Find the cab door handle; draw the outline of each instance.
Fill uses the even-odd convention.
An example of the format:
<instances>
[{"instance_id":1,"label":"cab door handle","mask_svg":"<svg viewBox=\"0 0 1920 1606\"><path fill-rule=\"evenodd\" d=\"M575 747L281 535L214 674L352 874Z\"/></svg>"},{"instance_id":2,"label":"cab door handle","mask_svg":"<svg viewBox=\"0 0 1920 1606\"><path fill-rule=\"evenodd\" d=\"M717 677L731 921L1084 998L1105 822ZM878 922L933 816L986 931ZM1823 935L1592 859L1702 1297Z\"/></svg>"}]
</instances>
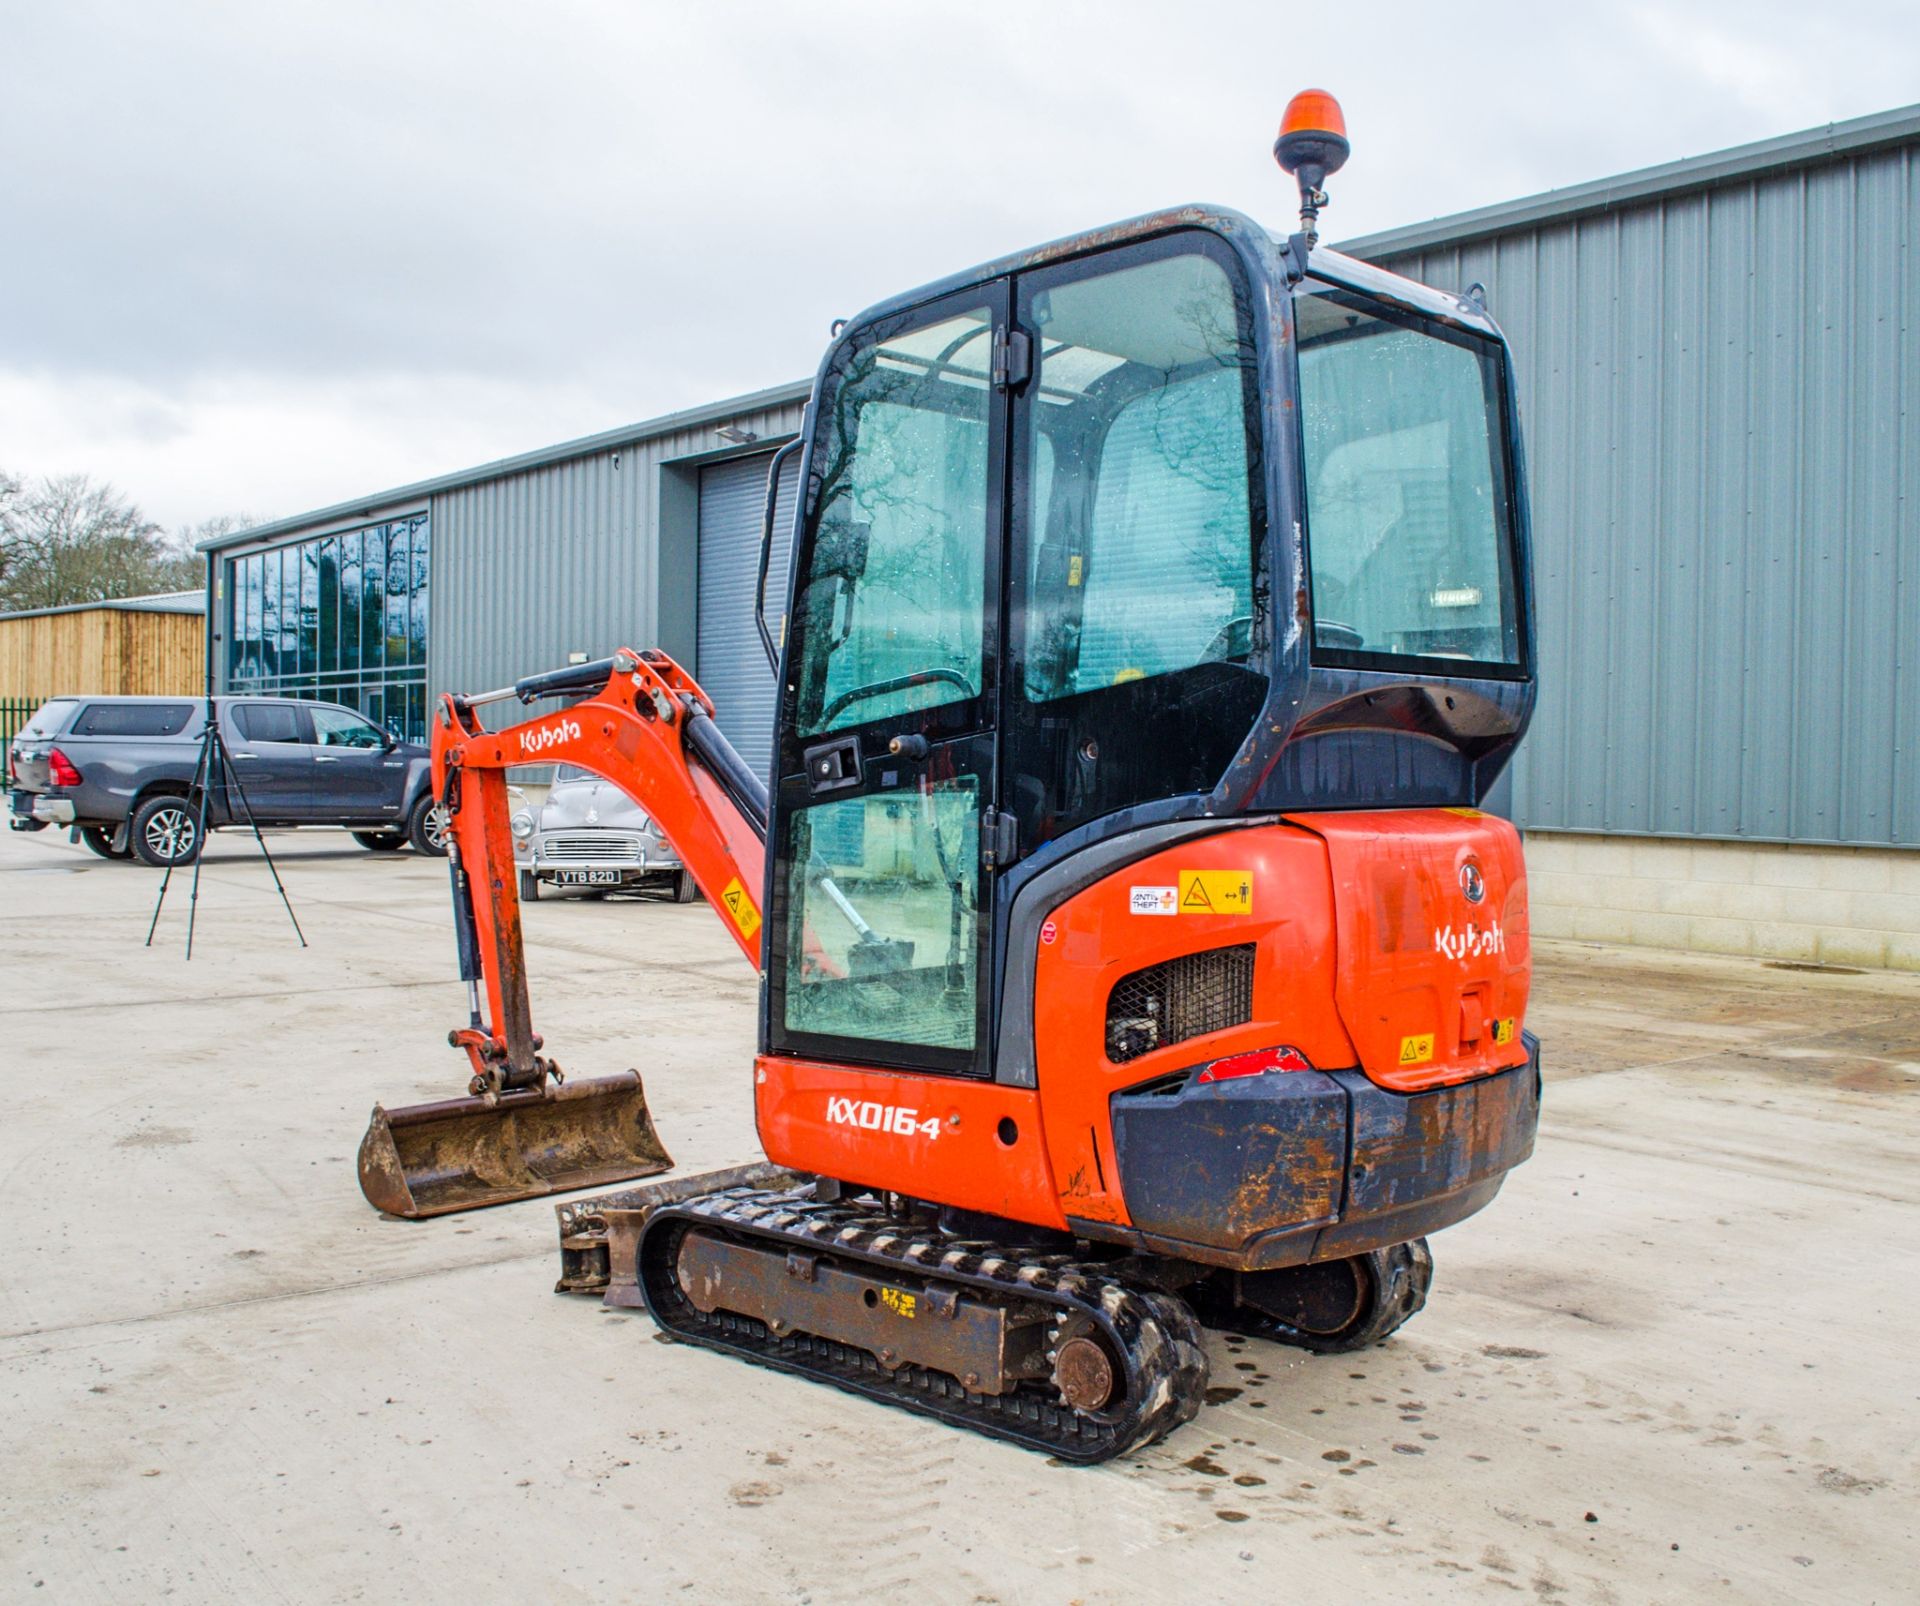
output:
<instances>
[{"instance_id":1,"label":"cab door handle","mask_svg":"<svg viewBox=\"0 0 1920 1606\"><path fill-rule=\"evenodd\" d=\"M816 795L860 786L863 777L860 747L857 737L848 737L814 745L803 752L810 793Z\"/></svg>"}]
</instances>

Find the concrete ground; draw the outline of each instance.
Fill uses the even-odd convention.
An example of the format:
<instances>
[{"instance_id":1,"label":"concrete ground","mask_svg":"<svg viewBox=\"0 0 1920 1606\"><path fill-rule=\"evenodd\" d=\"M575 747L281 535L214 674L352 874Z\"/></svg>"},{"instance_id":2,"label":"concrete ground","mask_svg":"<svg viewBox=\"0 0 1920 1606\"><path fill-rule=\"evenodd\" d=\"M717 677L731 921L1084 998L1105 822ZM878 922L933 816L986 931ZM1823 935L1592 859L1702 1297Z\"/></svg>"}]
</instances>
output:
<instances>
[{"instance_id":1,"label":"concrete ground","mask_svg":"<svg viewBox=\"0 0 1920 1606\"><path fill-rule=\"evenodd\" d=\"M420 1224L379 1219L358 1196L352 1158L370 1106L455 1094L464 1075L443 1034L463 1018L440 864L366 855L322 833L274 839L310 948L300 950L249 841L218 839L204 875L195 958L182 960L187 881L177 876L157 945L142 947L158 876L100 860L48 833L0 838L0 1005L9 1062L0 1179L0 1599L331 1601L335 1600L1090 1601L1229 1599L1913 1600L1920 1379L1920 980L1570 945L1542 945L1532 1024L1546 1041L1549 1087L1540 1150L1486 1213L1436 1240L1437 1284L1427 1310L1378 1352L1327 1360L1252 1341L1212 1344L1217 1403L1171 1439L1123 1463L1082 1471L719 1356L658 1342L647 1319L556 1296L553 1209L539 1202ZM528 912L537 1020L559 1060L580 1075L643 1068L661 1130L685 1167L755 1158L748 1087L755 981L703 906L568 902Z\"/></svg>"}]
</instances>

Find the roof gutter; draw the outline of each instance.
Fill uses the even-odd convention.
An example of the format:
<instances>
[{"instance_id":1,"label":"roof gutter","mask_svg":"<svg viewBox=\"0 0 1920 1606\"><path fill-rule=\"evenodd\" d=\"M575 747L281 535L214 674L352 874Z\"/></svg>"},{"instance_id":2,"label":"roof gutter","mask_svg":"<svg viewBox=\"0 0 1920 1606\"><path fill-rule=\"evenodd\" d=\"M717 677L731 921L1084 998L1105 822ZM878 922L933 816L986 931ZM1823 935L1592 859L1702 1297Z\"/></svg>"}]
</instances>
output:
<instances>
[{"instance_id":1,"label":"roof gutter","mask_svg":"<svg viewBox=\"0 0 1920 1606\"><path fill-rule=\"evenodd\" d=\"M489 463L231 533L198 544L195 550L206 554L244 546L340 520L374 517L383 510L482 482L635 445L684 430L806 401L811 392L811 381L800 381L693 408Z\"/></svg>"},{"instance_id":2,"label":"roof gutter","mask_svg":"<svg viewBox=\"0 0 1920 1606\"><path fill-rule=\"evenodd\" d=\"M1920 105L1914 105L1595 181L1342 242L1338 251L1375 262L1419 252L1698 192L1732 182L1820 164L1880 149L1920 143Z\"/></svg>"}]
</instances>

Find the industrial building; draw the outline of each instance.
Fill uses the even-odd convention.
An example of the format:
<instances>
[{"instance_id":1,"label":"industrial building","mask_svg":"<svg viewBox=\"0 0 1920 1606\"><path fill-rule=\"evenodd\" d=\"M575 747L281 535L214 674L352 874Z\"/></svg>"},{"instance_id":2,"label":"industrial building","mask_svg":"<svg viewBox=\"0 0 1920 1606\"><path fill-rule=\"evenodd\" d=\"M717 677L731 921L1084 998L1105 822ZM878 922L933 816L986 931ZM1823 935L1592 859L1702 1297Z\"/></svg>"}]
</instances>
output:
<instances>
[{"instance_id":1,"label":"industrial building","mask_svg":"<svg viewBox=\"0 0 1920 1606\"><path fill-rule=\"evenodd\" d=\"M1499 806L1527 831L1535 931L1812 962L1920 968L1920 429L1920 107L1911 107L1344 243L1342 249L1441 287L1482 285L1517 354L1531 475L1541 667L1540 707ZM216 670L225 686L335 698L417 738L432 693L490 686L627 643L657 643L689 665L717 700L722 726L757 767L769 761L772 685L754 632L752 600L769 450L797 431L809 385L801 381L244 531L214 543ZM777 553L770 595L783 595L784 553Z\"/></svg>"},{"instance_id":2,"label":"industrial building","mask_svg":"<svg viewBox=\"0 0 1920 1606\"><path fill-rule=\"evenodd\" d=\"M627 427L243 532L209 544L218 596L213 652L225 688L324 698L349 704L399 735L423 740L428 693L498 685L531 671L602 655L623 644L658 645L695 670L716 700L727 735L762 766L771 744L771 682L751 616L770 450L797 432L810 384L802 382ZM785 553L779 553L769 593L784 585Z\"/></svg>"}]
</instances>

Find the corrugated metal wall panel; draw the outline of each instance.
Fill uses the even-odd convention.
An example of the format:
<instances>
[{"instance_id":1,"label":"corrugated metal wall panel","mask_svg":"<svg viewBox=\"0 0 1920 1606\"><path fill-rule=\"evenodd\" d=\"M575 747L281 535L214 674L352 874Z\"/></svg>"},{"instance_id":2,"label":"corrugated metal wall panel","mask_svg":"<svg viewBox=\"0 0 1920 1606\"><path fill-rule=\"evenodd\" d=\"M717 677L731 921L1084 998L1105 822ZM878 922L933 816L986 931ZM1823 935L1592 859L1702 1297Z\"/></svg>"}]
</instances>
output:
<instances>
[{"instance_id":1,"label":"corrugated metal wall panel","mask_svg":"<svg viewBox=\"0 0 1920 1606\"><path fill-rule=\"evenodd\" d=\"M663 466L711 456L717 444L711 424L601 454L459 488L433 497L433 571L429 633L429 691L487 688L566 663L572 651L598 658L623 645L649 646L658 638L660 484ZM744 415L733 422L767 439L790 435L799 428L801 407L792 405ZM514 717L518 705L507 704L490 724Z\"/></svg>"},{"instance_id":2,"label":"corrugated metal wall panel","mask_svg":"<svg viewBox=\"0 0 1920 1606\"><path fill-rule=\"evenodd\" d=\"M1920 847L1920 421L1920 161L1909 146L1386 260L1383 265L1444 288L1481 280L1515 347L1533 486L1543 694L1513 781L1516 819L1538 828Z\"/></svg>"},{"instance_id":3,"label":"corrugated metal wall panel","mask_svg":"<svg viewBox=\"0 0 1920 1606\"><path fill-rule=\"evenodd\" d=\"M759 454L703 469L699 489L699 577L697 677L715 705L716 724L765 781L772 769L775 684L753 616L770 454ZM767 621L778 646L786 603L794 496L798 485L799 453L783 464L767 586Z\"/></svg>"},{"instance_id":4,"label":"corrugated metal wall panel","mask_svg":"<svg viewBox=\"0 0 1920 1606\"><path fill-rule=\"evenodd\" d=\"M1910 522L1896 537L1897 617L1901 622L1893 641L1894 669L1895 793L1893 803L1893 835L1902 842L1920 838L1920 683L1920 635L1911 624L1920 607L1920 541L1914 538ZM1899 393L1899 408L1888 453L1896 499L1907 521L1914 520L1920 507L1920 361L1897 362L1898 373L1889 386ZM1920 252L1903 251L1892 271L1899 284L1899 325L1884 332L1890 347L1896 335L1909 342L1920 321ZM1890 214L1900 207L1910 233L1920 215L1920 158L1909 152L1899 186L1889 185L1884 199Z\"/></svg>"}]
</instances>

